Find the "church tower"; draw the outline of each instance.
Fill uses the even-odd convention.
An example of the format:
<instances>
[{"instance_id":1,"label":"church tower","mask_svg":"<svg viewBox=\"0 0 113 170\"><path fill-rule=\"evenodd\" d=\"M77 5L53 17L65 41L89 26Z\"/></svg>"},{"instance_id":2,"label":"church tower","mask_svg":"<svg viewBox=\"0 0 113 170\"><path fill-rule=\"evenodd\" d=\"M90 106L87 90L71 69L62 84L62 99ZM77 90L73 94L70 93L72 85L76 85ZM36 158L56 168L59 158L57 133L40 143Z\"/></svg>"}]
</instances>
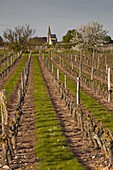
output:
<instances>
[{"instance_id":1,"label":"church tower","mask_svg":"<svg viewBox=\"0 0 113 170\"><path fill-rule=\"evenodd\" d=\"M49 44L50 46L52 44L51 37L51 30L49 25L48 30L48 36L47 41Z\"/></svg>"},{"instance_id":2,"label":"church tower","mask_svg":"<svg viewBox=\"0 0 113 170\"><path fill-rule=\"evenodd\" d=\"M48 34L47 41L49 45L55 44L57 41L56 34L52 34L51 32L50 25L48 28Z\"/></svg>"}]
</instances>

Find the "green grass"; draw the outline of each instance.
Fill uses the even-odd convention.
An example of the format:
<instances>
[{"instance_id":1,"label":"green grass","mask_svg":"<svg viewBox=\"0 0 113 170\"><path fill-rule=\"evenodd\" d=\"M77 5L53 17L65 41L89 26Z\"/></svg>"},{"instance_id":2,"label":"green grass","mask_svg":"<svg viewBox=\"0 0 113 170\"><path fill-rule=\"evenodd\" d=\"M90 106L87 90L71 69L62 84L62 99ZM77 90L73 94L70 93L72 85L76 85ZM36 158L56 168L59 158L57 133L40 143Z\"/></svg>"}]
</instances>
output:
<instances>
[{"instance_id":1,"label":"green grass","mask_svg":"<svg viewBox=\"0 0 113 170\"><path fill-rule=\"evenodd\" d=\"M91 97L86 93L81 90L81 95L80 99L81 97L81 102L85 105L86 109L87 107L90 113L91 112L92 115L98 120L102 122L105 128L109 128L111 131L113 135L113 114L111 113L94 99Z\"/></svg>"},{"instance_id":2,"label":"green grass","mask_svg":"<svg viewBox=\"0 0 113 170\"><path fill-rule=\"evenodd\" d=\"M66 138L63 136L61 127L59 121L56 117L56 114L54 110L50 99L48 93L47 88L43 79L41 75L40 69L38 65L37 60L35 55L33 55L34 69L34 98L35 102L36 120L36 133L37 141L35 151L36 149L36 155L40 160L40 162L37 168L37 170L71 170L82 170L85 168L80 165L78 161L74 156L74 155L70 150L66 142Z\"/></svg>"},{"instance_id":3,"label":"green grass","mask_svg":"<svg viewBox=\"0 0 113 170\"><path fill-rule=\"evenodd\" d=\"M24 55L16 69L14 73L13 74L5 84L3 87L3 89L7 90L6 91L7 97L8 102L10 100L10 96L14 90L17 84L23 70L28 57L28 55Z\"/></svg>"},{"instance_id":4,"label":"green grass","mask_svg":"<svg viewBox=\"0 0 113 170\"><path fill-rule=\"evenodd\" d=\"M97 101L88 94L81 89L80 94L80 100L81 102L89 111L97 120L102 122L104 127L107 128L109 128L112 134L113 134L113 114L110 112ZM76 83L73 81L67 76L67 87L75 96L76 94ZM64 82L64 74L61 70L60 72L60 76L59 76L61 81ZM56 76L56 67L54 64L54 73Z\"/></svg>"}]
</instances>

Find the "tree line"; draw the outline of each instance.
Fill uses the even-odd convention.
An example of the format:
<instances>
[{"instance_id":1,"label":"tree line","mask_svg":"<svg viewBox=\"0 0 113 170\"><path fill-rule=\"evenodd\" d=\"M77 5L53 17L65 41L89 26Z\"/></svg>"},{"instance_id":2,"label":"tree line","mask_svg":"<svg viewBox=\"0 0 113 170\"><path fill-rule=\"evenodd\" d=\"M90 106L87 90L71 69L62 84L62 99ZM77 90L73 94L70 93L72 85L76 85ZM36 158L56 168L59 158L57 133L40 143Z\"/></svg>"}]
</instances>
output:
<instances>
[{"instance_id":1,"label":"tree line","mask_svg":"<svg viewBox=\"0 0 113 170\"><path fill-rule=\"evenodd\" d=\"M113 41L109 35L108 36L108 31L103 28L103 25L97 22L90 22L90 23L83 25L82 25L76 29L68 30L66 34L62 38L62 45L64 42L65 46L68 44L67 47L75 47L77 48L91 50L91 51L95 49L100 45L102 44L113 43ZM4 38L0 37L0 46L8 46L9 49L13 51L11 52L17 52L21 53L23 51L31 45L35 45L34 46L38 45L42 45L46 43L47 44L46 40L44 39L45 37L40 38L36 37L33 37L35 33L35 29L30 28L29 24L25 26L18 26L13 29L11 29L7 28L3 33L3 37Z\"/></svg>"}]
</instances>

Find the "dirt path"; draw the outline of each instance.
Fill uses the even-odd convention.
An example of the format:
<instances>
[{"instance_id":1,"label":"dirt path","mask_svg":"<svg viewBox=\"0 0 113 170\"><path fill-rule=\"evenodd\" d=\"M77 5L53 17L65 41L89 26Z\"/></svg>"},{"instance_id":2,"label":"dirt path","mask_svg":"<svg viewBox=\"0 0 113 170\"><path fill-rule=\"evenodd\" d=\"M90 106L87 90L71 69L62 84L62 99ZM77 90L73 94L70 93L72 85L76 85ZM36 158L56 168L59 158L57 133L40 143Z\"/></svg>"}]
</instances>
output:
<instances>
[{"instance_id":1,"label":"dirt path","mask_svg":"<svg viewBox=\"0 0 113 170\"><path fill-rule=\"evenodd\" d=\"M36 162L34 149L35 145L35 121L34 108L34 104L33 87L33 69L32 60L31 62L30 73L28 82L28 86L27 93L25 97L25 101L23 107L22 106L23 114L21 118L18 135L17 140L17 155L15 159L13 160L12 169L17 170L15 169L24 170L35 170L36 168Z\"/></svg>"}]
</instances>

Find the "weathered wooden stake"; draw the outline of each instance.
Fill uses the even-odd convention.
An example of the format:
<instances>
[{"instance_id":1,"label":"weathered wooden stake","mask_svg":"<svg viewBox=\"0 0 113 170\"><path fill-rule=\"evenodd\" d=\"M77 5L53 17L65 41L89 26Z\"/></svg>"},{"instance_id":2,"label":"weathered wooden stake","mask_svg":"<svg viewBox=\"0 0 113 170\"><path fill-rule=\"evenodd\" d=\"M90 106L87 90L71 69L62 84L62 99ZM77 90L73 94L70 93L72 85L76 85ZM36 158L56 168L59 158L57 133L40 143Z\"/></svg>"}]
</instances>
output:
<instances>
[{"instance_id":1,"label":"weathered wooden stake","mask_svg":"<svg viewBox=\"0 0 113 170\"><path fill-rule=\"evenodd\" d=\"M77 56L75 54L75 63L77 60Z\"/></svg>"},{"instance_id":2,"label":"weathered wooden stake","mask_svg":"<svg viewBox=\"0 0 113 170\"><path fill-rule=\"evenodd\" d=\"M29 63L32 55L32 52L30 50L29 59L28 57L28 61Z\"/></svg>"},{"instance_id":3,"label":"weathered wooden stake","mask_svg":"<svg viewBox=\"0 0 113 170\"><path fill-rule=\"evenodd\" d=\"M13 55L11 55L11 66L13 62Z\"/></svg>"},{"instance_id":4,"label":"weathered wooden stake","mask_svg":"<svg viewBox=\"0 0 113 170\"><path fill-rule=\"evenodd\" d=\"M26 71L26 67L24 70L24 82L26 82L27 78Z\"/></svg>"},{"instance_id":5,"label":"weathered wooden stake","mask_svg":"<svg viewBox=\"0 0 113 170\"><path fill-rule=\"evenodd\" d=\"M98 58L97 69L99 69L100 61L100 57L98 53Z\"/></svg>"},{"instance_id":6,"label":"weathered wooden stake","mask_svg":"<svg viewBox=\"0 0 113 170\"><path fill-rule=\"evenodd\" d=\"M105 55L105 66L107 63L107 57Z\"/></svg>"},{"instance_id":7,"label":"weathered wooden stake","mask_svg":"<svg viewBox=\"0 0 113 170\"><path fill-rule=\"evenodd\" d=\"M42 58L44 61L44 54L43 52Z\"/></svg>"},{"instance_id":8,"label":"weathered wooden stake","mask_svg":"<svg viewBox=\"0 0 113 170\"><path fill-rule=\"evenodd\" d=\"M76 102L78 106L80 103L80 77L77 77L77 102Z\"/></svg>"},{"instance_id":9,"label":"weathered wooden stake","mask_svg":"<svg viewBox=\"0 0 113 170\"><path fill-rule=\"evenodd\" d=\"M61 54L59 57L60 61L60 65L62 60L61 58Z\"/></svg>"},{"instance_id":10,"label":"weathered wooden stake","mask_svg":"<svg viewBox=\"0 0 113 170\"><path fill-rule=\"evenodd\" d=\"M93 80L94 68L92 66L91 71L91 80Z\"/></svg>"},{"instance_id":11,"label":"weathered wooden stake","mask_svg":"<svg viewBox=\"0 0 113 170\"><path fill-rule=\"evenodd\" d=\"M23 71L21 74L21 83L22 95L23 95L24 86L24 82Z\"/></svg>"},{"instance_id":12,"label":"weathered wooden stake","mask_svg":"<svg viewBox=\"0 0 113 170\"><path fill-rule=\"evenodd\" d=\"M9 57L7 57L7 69L9 66Z\"/></svg>"},{"instance_id":13,"label":"weathered wooden stake","mask_svg":"<svg viewBox=\"0 0 113 170\"><path fill-rule=\"evenodd\" d=\"M95 65L94 60L95 62L95 57L94 48L91 56L92 56L91 59L92 57L91 61L92 59L92 64L93 68Z\"/></svg>"},{"instance_id":14,"label":"weathered wooden stake","mask_svg":"<svg viewBox=\"0 0 113 170\"><path fill-rule=\"evenodd\" d=\"M73 60L72 62L72 72L74 67L73 64Z\"/></svg>"},{"instance_id":15,"label":"weathered wooden stake","mask_svg":"<svg viewBox=\"0 0 113 170\"><path fill-rule=\"evenodd\" d=\"M57 78L59 81L59 68L57 68Z\"/></svg>"},{"instance_id":16,"label":"weathered wooden stake","mask_svg":"<svg viewBox=\"0 0 113 170\"><path fill-rule=\"evenodd\" d=\"M8 123L8 115L6 103L6 94L5 90L2 90L0 93L1 108L1 112L2 122L2 166L7 165L8 165L8 161L7 156L8 148L7 137L5 131L5 127Z\"/></svg>"},{"instance_id":17,"label":"weathered wooden stake","mask_svg":"<svg viewBox=\"0 0 113 170\"><path fill-rule=\"evenodd\" d=\"M66 75L64 75L64 87L66 90Z\"/></svg>"},{"instance_id":18,"label":"weathered wooden stake","mask_svg":"<svg viewBox=\"0 0 113 170\"><path fill-rule=\"evenodd\" d=\"M108 72L108 65L106 63L106 75Z\"/></svg>"},{"instance_id":19,"label":"weathered wooden stake","mask_svg":"<svg viewBox=\"0 0 113 170\"><path fill-rule=\"evenodd\" d=\"M52 64L52 74L54 72L53 63Z\"/></svg>"},{"instance_id":20,"label":"weathered wooden stake","mask_svg":"<svg viewBox=\"0 0 113 170\"><path fill-rule=\"evenodd\" d=\"M0 92L1 100L1 108L2 122L2 133L4 133L4 125L7 125L8 123L8 115L6 101L6 93L5 89Z\"/></svg>"},{"instance_id":21,"label":"weathered wooden stake","mask_svg":"<svg viewBox=\"0 0 113 170\"><path fill-rule=\"evenodd\" d=\"M111 100L111 93L110 80L110 68L108 68L108 102L112 101Z\"/></svg>"}]
</instances>

